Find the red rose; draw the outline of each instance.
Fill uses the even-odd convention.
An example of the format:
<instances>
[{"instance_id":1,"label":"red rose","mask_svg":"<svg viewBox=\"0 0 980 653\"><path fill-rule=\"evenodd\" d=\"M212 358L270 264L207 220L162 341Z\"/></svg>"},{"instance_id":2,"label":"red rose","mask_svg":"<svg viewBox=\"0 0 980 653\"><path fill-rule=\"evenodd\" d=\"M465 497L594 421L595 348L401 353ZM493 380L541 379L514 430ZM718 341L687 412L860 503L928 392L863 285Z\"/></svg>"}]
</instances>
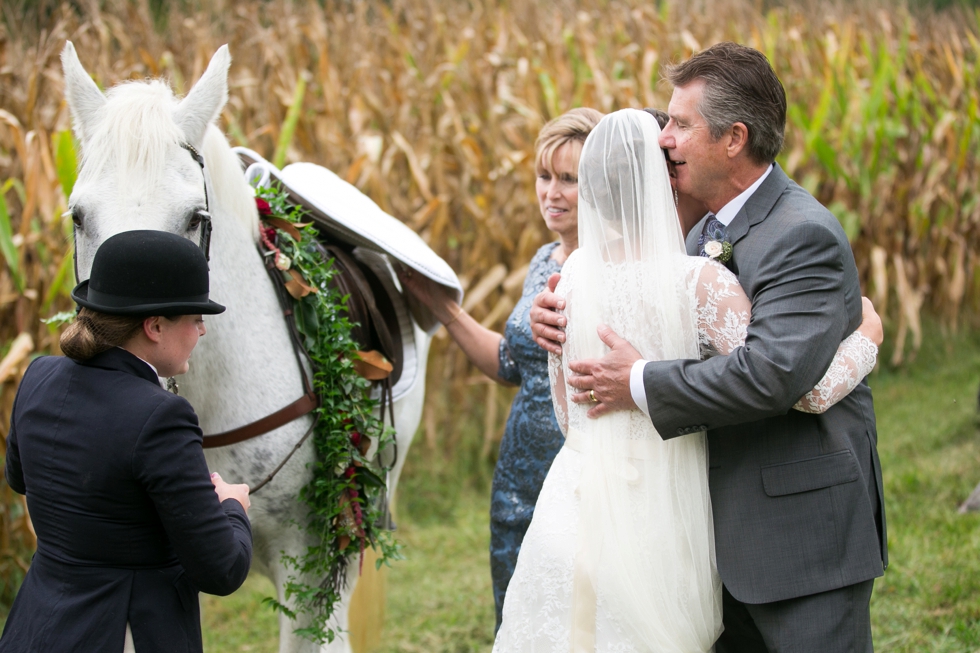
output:
<instances>
[{"instance_id":1,"label":"red rose","mask_svg":"<svg viewBox=\"0 0 980 653\"><path fill-rule=\"evenodd\" d=\"M255 199L256 204L259 214L264 216L268 216L272 215L271 207L269 203L265 200L257 196Z\"/></svg>"},{"instance_id":2,"label":"red rose","mask_svg":"<svg viewBox=\"0 0 980 653\"><path fill-rule=\"evenodd\" d=\"M275 228L265 225L260 226L260 230L265 239L270 243L270 250L271 248L271 243L274 243L277 234Z\"/></svg>"}]
</instances>

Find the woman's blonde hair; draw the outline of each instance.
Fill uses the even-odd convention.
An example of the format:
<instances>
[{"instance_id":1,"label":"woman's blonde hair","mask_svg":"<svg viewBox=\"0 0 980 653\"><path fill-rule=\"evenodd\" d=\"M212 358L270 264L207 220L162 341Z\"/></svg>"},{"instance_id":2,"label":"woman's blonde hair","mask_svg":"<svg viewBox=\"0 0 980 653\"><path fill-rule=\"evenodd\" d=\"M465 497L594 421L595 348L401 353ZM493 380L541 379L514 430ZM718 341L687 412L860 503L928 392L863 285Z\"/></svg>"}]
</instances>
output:
<instances>
[{"instance_id":1,"label":"woman's blonde hair","mask_svg":"<svg viewBox=\"0 0 980 653\"><path fill-rule=\"evenodd\" d=\"M561 147L569 143L576 142L581 146L585 141L589 134L602 118L603 114L595 109L587 108L575 108L548 122L541 130L535 144L536 152L535 165L540 168L551 170L553 166L553 155Z\"/></svg>"},{"instance_id":2,"label":"woman's blonde hair","mask_svg":"<svg viewBox=\"0 0 980 653\"><path fill-rule=\"evenodd\" d=\"M77 361L86 361L100 353L127 342L142 329L145 316L126 316L106 314L82 307L74 322L67 327L60 337L60 347L65 355Z\"/></svg>"}]
</instances>

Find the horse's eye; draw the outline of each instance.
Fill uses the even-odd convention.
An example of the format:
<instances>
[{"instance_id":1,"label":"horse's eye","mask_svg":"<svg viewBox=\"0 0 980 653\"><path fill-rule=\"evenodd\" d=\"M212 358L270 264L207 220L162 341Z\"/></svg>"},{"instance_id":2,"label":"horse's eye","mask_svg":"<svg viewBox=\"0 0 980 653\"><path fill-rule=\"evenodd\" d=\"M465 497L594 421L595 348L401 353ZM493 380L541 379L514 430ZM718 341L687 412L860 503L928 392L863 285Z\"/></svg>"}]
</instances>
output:
<instances>
[{"instance_id":1,"label":"horse's eye","mask_svg":"<svg viewBox=\"0 0 980 653\"><path fill-rule=\"evenodd\" d=\"M83 209L77 206L72 208L69 212L73 223L75 228L80 230L83 226L85 215Z\"/></svg>"},{"instance_id":2,"label":"horse's eye","mask_svg":"<svg viewBox=\"0 0 980 653\"><path fill-rule=\"evenodd\" d=\"M194 230L198 228L201 224L203 217L201 212L195 212L192 216L188 224L188 230Z\"/></svg>"}]
</instances>

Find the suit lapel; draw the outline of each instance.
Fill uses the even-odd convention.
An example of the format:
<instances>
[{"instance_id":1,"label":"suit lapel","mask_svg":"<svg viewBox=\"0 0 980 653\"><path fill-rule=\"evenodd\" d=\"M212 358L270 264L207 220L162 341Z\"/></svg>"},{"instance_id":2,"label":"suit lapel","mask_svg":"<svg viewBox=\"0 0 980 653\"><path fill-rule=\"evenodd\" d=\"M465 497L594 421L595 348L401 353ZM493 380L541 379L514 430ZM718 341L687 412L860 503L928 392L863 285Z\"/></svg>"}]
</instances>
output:
<instances>
[{"instance_id":1,"label":"suit lapel","mask_svg":"<svg viewBox=\"0 0 980 653\"><path fill-rule=\"evenodd\" d=\"M730 243L734 245L749 232L750 227L761 222L768 216L779 197L789 185L789 180L778 164L774 162L773 169L769 175L756 191L752 194L726 229Z\"/></svg>"}]
</instances>

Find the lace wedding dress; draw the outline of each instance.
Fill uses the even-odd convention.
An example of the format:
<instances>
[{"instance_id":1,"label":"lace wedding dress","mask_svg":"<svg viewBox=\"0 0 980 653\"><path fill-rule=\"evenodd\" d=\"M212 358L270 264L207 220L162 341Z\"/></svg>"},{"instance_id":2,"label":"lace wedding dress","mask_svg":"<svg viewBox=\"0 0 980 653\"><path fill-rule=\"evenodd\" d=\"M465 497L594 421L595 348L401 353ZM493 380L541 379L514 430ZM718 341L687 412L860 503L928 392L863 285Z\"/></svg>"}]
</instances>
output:
<instances>
[{"instance_id":1,"label":"lace wedding dress","mask_svg":"<svg viewBox=\"0 0 980 653\"><path fill-rule=\"evenodd\" d=\"M549 364L556 414L566 439L546 478L505 599L502 624L493 649L495 653L706 653L721 633L721 583L716 572L704 433L663 440L641 411L613 413L594 420L585 417L589 406L566 402L573 389L565 384L570 360L601 356L605 349L595 332L598 324L607 324L649 360L727 354L744 343L751 305L731 272L711 260L685 256L663 161L657 144L657 123L641 112L626 110L608 115L594 130L583 149L579 178L580 249L568 257L557 292L566 298L568 324L562 358L552 357ZM795 408L820 413L852 390L874 365L877 347L860 333L845 339L825 377Z\"/></svg>"}]
</instances>

